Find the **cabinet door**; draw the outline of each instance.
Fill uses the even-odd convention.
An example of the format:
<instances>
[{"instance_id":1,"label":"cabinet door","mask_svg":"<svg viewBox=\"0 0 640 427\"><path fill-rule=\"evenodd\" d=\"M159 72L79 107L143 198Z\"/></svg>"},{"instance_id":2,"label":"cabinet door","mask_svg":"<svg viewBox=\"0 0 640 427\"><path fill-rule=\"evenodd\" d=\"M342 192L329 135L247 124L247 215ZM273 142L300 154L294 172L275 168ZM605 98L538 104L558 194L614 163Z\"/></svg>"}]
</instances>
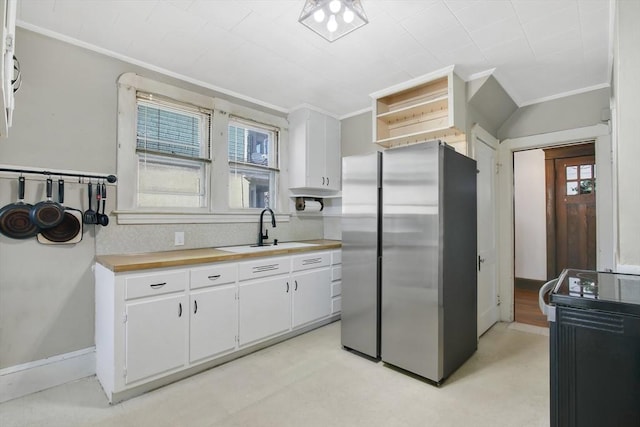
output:
<instances>
[{"instance_id":1,"label":"cabinet door","mask_svg":"<svg viewBox=\"0 0 640 427\"><path fill-rule=\"evenodd\" d=\"M339 191L341 188L341 151L340 128L340 122L337 120L330 117L326 117L324 153L325 163L326 189Z\"/></svg>"},{"instance_id":2,"label":"cabinet door","mask_svg":"<svg viewBox=\"0 0 640 427\"><path fill-rule=\"evenodd\" d=\"M288 276L282 277L241 283L239 287L239 342L240 346L289 331L291 316L291 303L290 297L292 289Z\"/></svg>"},{"instance_id":3,"label":"cabinet door","mask_svg":"<svg viewBox=\"0 0 640 427\"><path fill-rule=\"evenodd\" d=\"M188 323L188 310L186 296L182 294L159 299L147 300L126 304L125 345L126 376L124 380L127 384L184 366L186 361L186 339Z\"/></svg>"},{"instance_id":4,"label":"cabinet door","mask_svg":"<svg viewBox=\"0 0 640 427\"><path fill-rule=\"evenodd\" d=\"M311 110L307 121L306 160L306 186L313 188L326 188L325 141L325 115Z\"/></svg>"},{"instance_id":5,"label":"cabinet door","mask_svg":"<svg viewBox=\"0 0 640 427\"><path fill-rule=\"evenodd\" d=\"M190 349L189 358L191 363L222 353L235 349L235 339L237 331L236 285L215 287L191 294L190 309L191 316L190 331Z\"/></svg>"},{"instance_id":6,"label":"cabinet door","mask_svg":"<svg viewBox=\"0 0 640 427\"><path fill-rule=\"evenodd\" d=\"M331 314L331 270L328 268L324 268L301 273L296 273L292 275L293 295L293 328L297 327L328 316Z\"/></svg>"}]
</instances>

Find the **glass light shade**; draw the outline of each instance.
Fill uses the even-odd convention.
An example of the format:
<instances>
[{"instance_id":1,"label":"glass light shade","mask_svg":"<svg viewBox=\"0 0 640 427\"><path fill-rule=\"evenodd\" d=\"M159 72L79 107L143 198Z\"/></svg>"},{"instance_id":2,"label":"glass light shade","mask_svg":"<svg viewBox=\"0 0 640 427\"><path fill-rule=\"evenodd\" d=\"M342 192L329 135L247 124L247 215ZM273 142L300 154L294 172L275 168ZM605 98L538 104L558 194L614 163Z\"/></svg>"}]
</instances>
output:
<instances>
[{"instance_id":1,"label":"glass light shade","mask_svg":"<svg viewBox=\"0 0 640 427\"><path fill-rule=\"evenodd\" d=\"M305 0L305 4L298 21L329 41L332 42L369 22L362 7L361 0ZM329 20L325 21L325 16L329 16ZM321 15L322 19L318 20Z\"/></svg>"}]
</instances>

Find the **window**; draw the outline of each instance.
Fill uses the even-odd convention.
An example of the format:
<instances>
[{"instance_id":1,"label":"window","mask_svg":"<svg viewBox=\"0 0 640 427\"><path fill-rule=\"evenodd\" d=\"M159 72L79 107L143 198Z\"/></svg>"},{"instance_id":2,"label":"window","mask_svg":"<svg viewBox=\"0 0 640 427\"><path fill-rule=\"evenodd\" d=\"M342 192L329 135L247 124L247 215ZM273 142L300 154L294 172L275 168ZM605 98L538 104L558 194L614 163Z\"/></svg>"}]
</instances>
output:
<instances>
[{"instance_id":1,"label":"window","mask_svg":"<svg viewBox=\"0 0 640 427\"><path fill-rule=\"evenodd\" d=\"M118 180L116 213L119 224L157 224L256 223L256 209L267 206L277 211L277 221L289 222L289 200L286 193L278 188L282 176L279 171L280 150L286 151L288 136L288 123L286 118L226 100L187 90L177 86L153 80L134 73L125 73L118 78L117 161Z\"/></svg>"},{"instance_id":2,"label":"window","mask_svg":"<svg viewBox=\"0 0 640 427\"><path fill-rule=\"evenodd\" d=\"M137 206L145 208L155 207L166 208L174 207L187 208L203 208L208 206L207 188L208 166L210 162L210 134L211 112L206 110L170 101L154 99L153 95L138 93L137 100L136 141L136 153L138 158L137 195Z\"/></svg>"},{"instance_id":3,"label":"window","mask_svg":"<svg viewBox=\"0 0 640 427\"><path fill-rule=\"evenodd\" d=\"M276 128L240 118L230 117L228 125L229 192L229 206L233 209L258 208L276 208L276 182L278 175L278 132Z\"/></svg>"}]
</instances>

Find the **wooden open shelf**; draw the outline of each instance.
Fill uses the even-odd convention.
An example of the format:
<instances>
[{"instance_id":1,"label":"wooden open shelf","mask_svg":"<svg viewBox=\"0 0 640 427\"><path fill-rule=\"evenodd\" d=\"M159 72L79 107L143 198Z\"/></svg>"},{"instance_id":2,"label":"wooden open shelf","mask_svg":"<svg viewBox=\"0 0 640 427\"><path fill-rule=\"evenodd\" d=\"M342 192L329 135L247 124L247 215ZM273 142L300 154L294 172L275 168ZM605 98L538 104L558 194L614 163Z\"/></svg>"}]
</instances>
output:
<instances>
[{"instance_id":1,"label":"wooden open shelf","mask_svg":"<svg viewBox=\"0 0 640 427\"><path fill-rule=\"evenodd\" d=\"M429 140L438 139L458 147L462 146L461 141L467 141L464 133L465 125L465 84L453 72L451 68L425 76L419 81L413 81L398 87L391 88L381 93L373 94L375 115L373 127L375 143L387 148L421 142Z\"/></svg>"}]
</instances>

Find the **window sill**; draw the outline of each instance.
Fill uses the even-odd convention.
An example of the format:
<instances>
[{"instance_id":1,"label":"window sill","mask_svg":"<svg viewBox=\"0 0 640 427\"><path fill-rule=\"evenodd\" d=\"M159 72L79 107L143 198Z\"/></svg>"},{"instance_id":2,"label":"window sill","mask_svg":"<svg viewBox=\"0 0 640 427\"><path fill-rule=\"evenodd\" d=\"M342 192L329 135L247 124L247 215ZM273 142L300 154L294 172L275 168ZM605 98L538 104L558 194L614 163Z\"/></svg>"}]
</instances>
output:
<instances>
[{"instance_id":1,"label":"window sill","mask_svg":"<svg viewBox=\"0 0 640 427\"><path fill-rule=\"evenodd\" d=\"M113 211L112 213L116 216L118 224L128 225L157 224L201 224L224 223L253 223L258 221L261 210L257 210L254 212L246 212L202 213L187 212L183 213L173 212L153 212L131 211ZM286 223L290 221L290 214L280 213L276 215L276 221Z\"/></svg>"}]
</instances>

